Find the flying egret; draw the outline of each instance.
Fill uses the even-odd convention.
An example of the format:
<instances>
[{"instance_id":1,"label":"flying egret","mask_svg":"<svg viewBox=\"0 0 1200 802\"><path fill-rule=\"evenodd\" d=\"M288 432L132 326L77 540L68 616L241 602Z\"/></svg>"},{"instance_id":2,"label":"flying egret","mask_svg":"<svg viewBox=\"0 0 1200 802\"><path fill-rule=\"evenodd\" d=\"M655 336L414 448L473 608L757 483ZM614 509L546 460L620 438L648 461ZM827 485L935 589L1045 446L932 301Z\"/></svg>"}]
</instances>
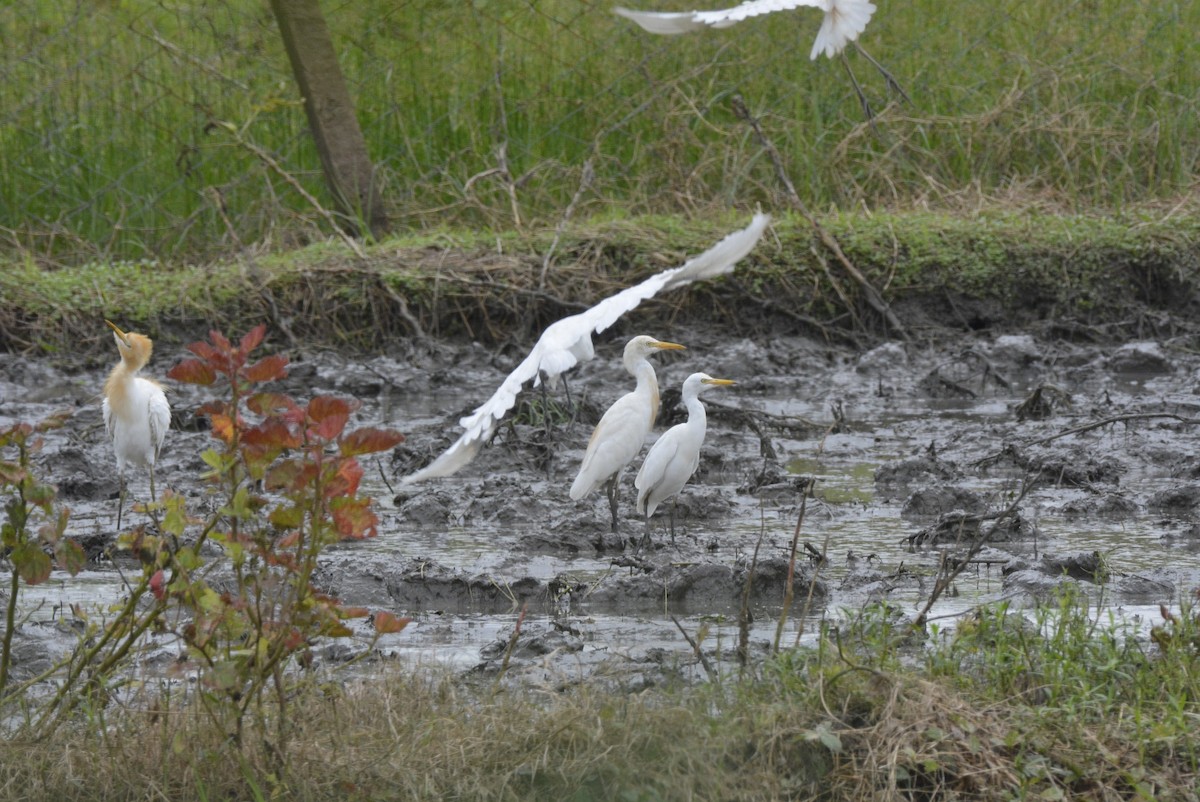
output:
<instances>
[{"instance_id":1,"label":"flying egret","mask_svg":"<svg viewBox=\"0 0 1200 802\"><path fill-rule=\"evenodd\" d=\"M451 446L429 465L401 479L401 484L406 485L433 478L450 476L471 462L508 411L513 407L522 388L532 379L535 387L544 380L553 387L559 376L580 362L594 358L592 334L603 332L624 314L658 293L672 290L731 272L737 263L754 248L772 218L760 212L754 216L749 226L728 235L710 249L679 266L659 273L634 286L612 295L585 311L559 320L547 327L529 354L507 377L493 395L470 415L462 418L459 423L465 430Z\"/></svg>"},{"instance_id":2,"label":"flying egret","mask_svg":"<svg viewBox=\"0 0 1200 802\"><path fill-rule=\"evenodd\" d=\"M621 473L640 451L658 413L660 399L656 375L648 356L659 350L682 350L684 346L641 335L630 340L624 349L623 362L625 370L638 380L635 389L620 398L609 407L592 433L579 472L570 489L570 498L579 501L607 482L607 490L612 518L612 531L617 532L617 504Z\"/></svg>"},{"instance_id":3,"label":"flying egret","mask_svg":"<svg viewBox=\"0 0 1200 802\"><path fill-rule=\"evenodd\" d=\"M104 321L113 331L121 360L112 370L104 385L102 409L105 426L114 448L120 485L117 528L120 529L125 492L125 469L127 462L149 469L151 500L155 501L154 467L170 423L170 407L162 387L154 381L137 375L150 359L153 346L150 337L137 333L126 333L110 321Z\"/></svg>"},{"instance_id":4,"label":"flying egret","mask_svg":"<svg viewBox=\"0 0 1200 802\"><path fill-rule=\"evenodd\" d=\"M683 383L682 400L688 412L688 421L674 426L662 435L651 447L635 479L635 486L638 490L637 511L649 519L661 503L677 495L698 468L700 449L706 434L706 410L698 397L709 388L734 385L735 381L714 378L704 373L698 372L690 375ZM674 501L671 512L671 536L674 541Z\"/></svg>"},{"instance_id":5,"label":"flying egret","mask_svg":"<svg viewBox=\"0 0 1200 802\"><path fill-rule=\"evenodd\" d=\"M810 59L815 61L822 52L831 59L839 55L868 118L873 116L870 106L843 53L847 45L851 44L880 71L888 85L908 101L907 94L891 74L857 43L858 36L864 31L877 7L868 0L749 0L734 7L715 11L659 12L638 11L617 7L614 12L629 19L651 33L671 35L709 28L726 28L748 18L784 10L791 10L801 7L810 7L822 10L825 14L810 53Z\"/></svg>"}]
</instances>

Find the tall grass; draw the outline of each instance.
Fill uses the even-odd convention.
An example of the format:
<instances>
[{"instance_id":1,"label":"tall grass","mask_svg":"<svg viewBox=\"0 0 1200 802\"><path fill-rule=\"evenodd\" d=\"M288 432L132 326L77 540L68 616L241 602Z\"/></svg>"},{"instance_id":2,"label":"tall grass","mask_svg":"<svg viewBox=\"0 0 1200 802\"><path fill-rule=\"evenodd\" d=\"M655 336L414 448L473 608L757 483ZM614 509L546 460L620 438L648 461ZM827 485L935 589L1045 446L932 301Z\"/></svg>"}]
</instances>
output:
<instances>
[{"instance_id":1,"label":"tall grass","mask_svg":"<svg viewBox=\"0 0 1200 802\"><path fill-rule=\"evenodd\" d=\"M897 76L914 100L911 106L893 102L865 59L849 58L880 116L868 126L838 62L806 58L820 15L809 8L751 20L727 30L682 37L652 37L611 13L611 3L588 0L446 3L435 0L364 0L323 6L395 219L400 227L481 226L500 230L554 224L580 188L589 162L595 176L580 194L579 215L618 216L782 204L781 188L757 141L731 111L728 98L739 92L777 146L802 196L815 208L942 206L992 199L1035 199L1075 210L1111 209L1176 197L1192 189L1200 160L1200 61L1194 57L1194 31L1200 28L1200 3L1112 0L965 0L950 7L934 0L882 4L861 42ZM325 220L245 144L260 146L321 201L328 203L288 66L266 4L240 0L195 4L127 2L55 4L18 0L0 9L0 234L6 247L62 256L205 258L252 242L287 246L320 233ZM660 0L653 8L692 7L689 3Z\"/></svg>"}]
</instances>

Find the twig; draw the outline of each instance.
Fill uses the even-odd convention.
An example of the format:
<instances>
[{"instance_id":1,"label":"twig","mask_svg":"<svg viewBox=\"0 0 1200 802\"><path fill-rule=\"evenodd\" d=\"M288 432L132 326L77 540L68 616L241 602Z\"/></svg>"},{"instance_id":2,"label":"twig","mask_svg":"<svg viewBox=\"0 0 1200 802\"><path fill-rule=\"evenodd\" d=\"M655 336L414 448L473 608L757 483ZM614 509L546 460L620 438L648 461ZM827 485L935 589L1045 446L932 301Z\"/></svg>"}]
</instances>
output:
<instances>
[{"instance_id":1,"label":"twig","mask_svg":"<svg viewBox=\"0 0 1200 802\"><path fill-rule=\"evenodd\" d=\"M1200 419L1185 417L1176 413L1158 412L1146 413L1124 413L1077 426L1046 436L1022 443L1018 447L1026 447L1040 445L1060 438L1082 433L1114 423L1161 418L1169 419L1190 425L1200 424ZM1004 449L987 455L973 462L972 465L980 465L996 459L1003 455L1010 445L1006 445Z\"/></svg>"},{"instance_id":2,"label":"twig","mask_svg":"<svg viewBox=\"0 0 1200 802\"><path fill-rule=\"evenodd\" d=\"M538 290L544 290L546 276L550 266L553 255L559 243L566 226L573 215L576 207L585 192L589 189L595 178L594 167L595 154L598 150L598 143L594 143L591 153L584 163L580 183L563 213L556 227L554 237L544 257L538 283Z\"/></svg>"},{"instance_id":3,"label":"twig","mask_svg":"<svg viewBox=\"0 0 1200 802\"><path fill-rule=\"evenodd\" d=\"M358 242L343 230L335 215L323 207L317 199L303 187L299 181L289 173L268 153L261 147L243 137L241 131L231 123L213 119L212 124L222 128L232 134L237 144L247 149L297 192L301 197L315 209L359 259L365 260L366 256Z\"/></svg>"},{"instance_id":4,"label":"twig","mask_svg":"<svg viewBox=\"0 0 1200 802\"><path fill-rule=\"evenodd\" d=\"M788 569L785 587L783 606L777 625L773 647L773 651L776 655L779 651L782 634L793 599L793 582L797 549L801 530L805 515L808 495L815 482L815 478L809 478L805 483L802 489L802 496L800 509L790 545Z\"/></svg>"},{"instance_id":5,"label":"twig","mask_svg":"<svg viewBox=\"0 0 1200 802\"><path fill-rule=\"evenodd\" d=\"M699 645L688 633L673 613L671 619L692 648L711 681L717 681L718 677L716 671L702 651Z\"/></svg>"},{"instance_id":6,"label":"twig","mask_svg":"<svg viewBox=\"0 0 1200 802\"><path fill-rule=\"evenodd\" d=\"M992 534L1002 522L1015 515L1018 507L1033 486L1033 482L1025 481L1017 496L1007 508L994 516L994 523L987 530L981 529L971 544L965 556L959 560L950 571L938 577L926 603L910 626L910 633L924 627L929 612L941 595L967 566L989 540ZM947 564L943 559L943 567Z\"/></svg>"},{"instance_id":7,"label":"twig","mask_svg":"<svg viewBox=\"0 0 1200 802\"><path fill-rule=\"evenodd\" d=\"M806 219L814 229L823 245L830 250L845 270L860 287L868 304L884 317L888 325L904 340L910 339L906 330L876 289L847 257L835 237L826 230L814 217L800 198L784 167L782 160L772 141L766 136L757 119L750 112L740 94L736 94L730 99L735 115L750 125L770 159L781 182L784 186L791 203Z\"/></svg>"}]
</instances>

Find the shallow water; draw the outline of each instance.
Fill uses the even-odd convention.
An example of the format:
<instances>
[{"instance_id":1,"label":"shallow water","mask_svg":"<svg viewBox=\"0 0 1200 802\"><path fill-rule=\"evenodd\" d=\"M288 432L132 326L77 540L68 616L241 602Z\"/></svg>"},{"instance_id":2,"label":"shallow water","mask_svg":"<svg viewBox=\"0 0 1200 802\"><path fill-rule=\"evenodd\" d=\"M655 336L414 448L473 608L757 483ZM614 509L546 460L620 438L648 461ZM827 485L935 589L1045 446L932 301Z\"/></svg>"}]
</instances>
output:
<instances>
[{"instance_id":1,"label":"shallow water","mask_svg":"<svg viewBox=\"0 0 1200 802\"><path fill-rule=\"evenodd\" d=\"M524 426L506 430L461 474L396 492L396 481L457 437L457 419L497 387L510 363L477 347L450 348L411 362L312 353L296 361L286 392L352 394L364 400L356 424L394 426L409 435L395 455L367 458L363 491L379 499L380 537L330 549L325 580L345 601L414 617L414 626L380 641L385 656L464 669L479 665L507 641L525 604L522 634L546 643L517 661L529 676L633 675L698 674L698 664L672 616L692 635L706 629L704 649L719 658L733 654L741 594L719 585L671 599L668 584L697 567L737 567L788 556L802 501L795 484L802 475L816 480L798 538L827 557L818 567L800 553L801 569L816 572L825 589L803 617L804 592L799 592L779 640L785 645L813 637L822 618L842 619L872 601L886 601L913 617L925 606L944 554L962 554L963 544L911 546L907 540L965 501L992 513L1016 499L1031 472L1010 458L990 459L1013 443L1019 454L1070 468L1096 466L1093 479L1076 486L1043 479L1018 504L1028 529L1011 541L988 544L929 612L944 627L980 603L1003 599L1028 606L1066 581L1080 586L1101 604L1148 623L1200 582L1200 540L1191 529L1200 494L1187 495L1200 471L1191 427L1165 418L1114 424L1039 444L1034 441L1119 413L1172 411L1187 416L1200 404L1195 388L1196 357L1151 343L1144 361L1114 359L1119 349L1082 348L1021 338L980 338L964 345L916 348L890 344L862 355L801 340L725 344L697 335L687 354L659 363L660 385L670 389L695 369L738 380L739 387L709 395L709 432L700 470L680 498L675 540L667 533L667 505L648 525L656 548L624 548L609 535L607 504L598 494L576 504L565 495L592 424L584 421L556 429L548 470L537 467L539 430ZM116 484L95 398L102 372L66 369L9 356L2 362L0 420L35 420L68 403L79 409L65 430L49 433L39 461L72 511L71 535L102 541L114 528ZM59 575L21 596L30 624L60 618L69 607L99 617L122 598L122 583L111 563L100 561L76 578ZM200 509L209 503L197 479L206 433L173 431L158 476L160 484L188 494ZM572 395L595 414L630 384L613 358L621 343L614 338L572 377ZM1037 572L1044 557L1093 553L1104 554L1112 578L1104 585ZM751 639L758 649L775 640L783 587L756 595ZM1019 422L1013 409L1042 384L1053 384L1069 399L1044 420ZM894 482L879 481L876 473L932 453L942 474L915 471ZM447 595L448 581L424 598L419 574L400 575L414 565L430 566L430 577L460 577L461 593ZM208 396L201 388L176 388L171 400L183 419ZM646 525L631 514L632 469L625 474L623 534L641 537ZM765 442L728 409L758 411ZM636 587L637 569L614 563L633 555L656 566ZM1164 506L1156 494L1174 487L1183 499ZM163 373L178 354L157 359L153 372ZM549 591L556 580L576 588L564 596ZM145 479L134 477L132 494L147 493ZM916 513L921 493L935 497Z\"/></svg>"}]
</instances>

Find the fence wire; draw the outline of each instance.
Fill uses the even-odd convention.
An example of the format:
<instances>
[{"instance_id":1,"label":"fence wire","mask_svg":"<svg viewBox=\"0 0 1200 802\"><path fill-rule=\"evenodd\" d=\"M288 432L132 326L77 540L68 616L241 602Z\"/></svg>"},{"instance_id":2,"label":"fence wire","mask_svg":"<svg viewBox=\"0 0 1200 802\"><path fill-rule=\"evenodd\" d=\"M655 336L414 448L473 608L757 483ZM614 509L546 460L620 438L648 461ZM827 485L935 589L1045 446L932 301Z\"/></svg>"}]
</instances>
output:
<instances>
[{"instance_id":1,"label":"fence wire","mask_svg":"<svg viewBox=\"0 0 1200 802\"><path fill-rule=\"evenodd\" d=\"M1179 194L1194 186L1200 151L1197 125L1200 4L1117 0L1010 0L881 2L861 44L891 70L913 101L903 103L859 53L847 55L876 117L869 123L840 61L807 57L822 14L807 7L751 19L729 29L675 37L653 37L594 0L342 0L322 4L393 221L398 228L468 225L520 229L555 224L566 215L626 215L785 205L784 176L814 208L947 203L960 196L1044 196L1069 206L1118 205ZM329 235L329 201L295 84L268 4L246 0L174 2L11 0L0 8L0 248L55 260L168 258L206 259L249 247L289 247ZM733 110L739 95L782 161L773 164L761 138ZM692 8L692 1L627 2L664 11Z\"/></svg>"}]
</instances>

